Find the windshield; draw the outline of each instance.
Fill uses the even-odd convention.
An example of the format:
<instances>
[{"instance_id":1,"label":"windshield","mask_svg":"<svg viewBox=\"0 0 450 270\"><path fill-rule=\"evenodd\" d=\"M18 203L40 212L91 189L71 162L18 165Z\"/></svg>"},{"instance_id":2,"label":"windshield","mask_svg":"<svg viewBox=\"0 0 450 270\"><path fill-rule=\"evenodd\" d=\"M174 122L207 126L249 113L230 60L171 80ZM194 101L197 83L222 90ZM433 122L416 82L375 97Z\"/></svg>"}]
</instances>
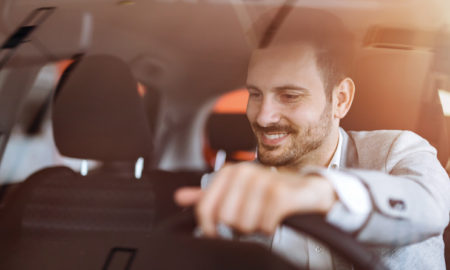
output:
<instances>
[{"instance_id":1,"label":"windshield","mask_svg":"<svg viewBox=\"0 0 450 270\"><path fill-rule=\"evenodd\" d=\"M441 193L439 184L430 188L419 179L424 173L402 167L409 159L392 161L395 165L388 164L389 158L403 152L383 141L358 139L366 132L377 130L409 130L424 138L435 150L421 148L423 152L435 151L438 162L449 174L450 132L450 3L446 1L384 1L380 0L316 1L229 0L137 1L52 1L0 0L0 36L3 41L0 60L0 198L9 198L9 186L16 187L50 168L85 177L114 171L112 178L126 175L134 179L146 179L148 174L179 179L168 190L144 184L136 190L152 190L152 203L170 208L167 212L144 212L144 216L160 222L180 209L173 200L174 189L182 185L207 187L209 182L203 175L220 171L223 166L248 162L284 171L299 171L311 165L325 168L375 170L394 176L410 173L406 178L425 187L425 194ZM369 189L370 208L384 211L383 206L405 210L400 191L379 199L371 194L372 182L363 182L363 188ZM383 153L387 155L378 159L365 160L365 153ZM411 231L411 241L422 241L423 232ZM347 97L333 96L337 89L350 88ZM444 210L445 196L438 195L437 205ZM347 141L353 142L356 150L347 151ZM403 218L388 211L380 214L397 218ZM426 169L429 174L441 173L440 169ZM87 202L91 193L81 188ZM35 229L33 215L27 224ZM404 245L402 234L398 234L400 245ZM345 99L348 105L338 106ZM362 151L363 146L371 149Z\"/></svg>"}]
</instances>

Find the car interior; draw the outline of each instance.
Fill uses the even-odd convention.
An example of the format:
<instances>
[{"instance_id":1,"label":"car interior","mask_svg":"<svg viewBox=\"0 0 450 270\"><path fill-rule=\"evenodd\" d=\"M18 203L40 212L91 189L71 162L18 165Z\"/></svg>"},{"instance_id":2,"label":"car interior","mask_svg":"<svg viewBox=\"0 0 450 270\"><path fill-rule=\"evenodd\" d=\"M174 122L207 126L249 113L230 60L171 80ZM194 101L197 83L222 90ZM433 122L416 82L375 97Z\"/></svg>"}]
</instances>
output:
<instances>
[{"instance_id":1,"label":"car interior","mask_svg":"<svg viewBox=\"0 0 450 270\"><path fill-rule=\"evenodd\" d=\"M173 0L61 1L0 0L0 37L3 41L0 54L0 231L1 236L0 269L237 269L299 269L256 243L242 243L191 237L195 229L194 212L174 204L173 193L181 186L200 186L202 175L216 171L227 162L251 161L255 159L256 142L245 115L248 94L244 87L248 60L252 51L270 38L267 33L274 32L289 36L301 20L301 13L310 8L327 11L340 18L354 35L356 54L351 73L358 90L351 110L340 125L347 130L403 129L412 130L428 140L436 148L441 165L450 173L450 116L445 98L450 92L450 3L444 0L387 2L380 0L311 1L247 0ZM287 225L312 235L325 242L359 269L386 269L377 257L351 237L325 223L321 216L296 216L285 221ZM450 264L450 233L448 227L445 233L447 270Z\"/></svg>"}]
</instances>

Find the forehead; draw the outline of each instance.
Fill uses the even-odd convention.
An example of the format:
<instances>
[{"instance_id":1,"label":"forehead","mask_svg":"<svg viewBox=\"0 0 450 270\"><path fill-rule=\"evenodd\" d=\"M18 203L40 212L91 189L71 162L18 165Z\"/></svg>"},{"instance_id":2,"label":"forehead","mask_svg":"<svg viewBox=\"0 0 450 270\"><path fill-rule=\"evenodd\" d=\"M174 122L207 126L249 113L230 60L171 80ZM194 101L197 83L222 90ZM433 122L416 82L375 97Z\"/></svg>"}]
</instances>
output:
<instances>
[{"instance_id":1,"label":"forehead","mask_svg":"<svg viewBox=\"0 0 450 270\"><path fill-rule=\"evenodd\" d=\"M254 51L250 60L248 70L247 83L259 87L264 88L268 87L270 88L277 87L288 84L293 84L308 88L316 88L322 86L322 81L316 63L314 49L308 45L287 45L283 46L272 47L265 49L259 49Z\"/></svg>"}]
</instances>

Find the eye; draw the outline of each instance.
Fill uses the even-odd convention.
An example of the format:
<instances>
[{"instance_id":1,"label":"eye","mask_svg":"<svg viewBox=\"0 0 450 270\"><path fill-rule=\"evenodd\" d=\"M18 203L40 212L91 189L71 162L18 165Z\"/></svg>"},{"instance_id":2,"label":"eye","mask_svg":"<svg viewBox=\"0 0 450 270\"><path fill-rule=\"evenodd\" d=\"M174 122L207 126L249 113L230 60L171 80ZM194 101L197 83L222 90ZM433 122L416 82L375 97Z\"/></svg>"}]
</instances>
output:
<instances>
[{"instance_id":1,"label":"eye","mask_svg":"<svg viewBox=\"0 0 450 270\"><path fill-rule=\"evenodd\" d=\"M286 99L295 99L299 97L297 95L289 94L285 94L281 96Z\"/></svg>"},{"instance_id":2,"label":"eye","mask_svg":"<svg viewBox=\"0 0 450 270\"><path fill-rule=\"evenodd\" d=\"M258 91L253 90L249 90L249 98L252 98L253 99L261 97L261 93Z\"/></svg>"},{"instance_id":3,"label":"eye","mask_svg":"<svg viewBox=\"0 0 450 270\"><path fill-rule=\"evenodd\" d=\"M298 94L286 93L284 93L280 95L281 100L284 102L295 102L301 99L302 95Z\"/></svg>"}]
</instances>

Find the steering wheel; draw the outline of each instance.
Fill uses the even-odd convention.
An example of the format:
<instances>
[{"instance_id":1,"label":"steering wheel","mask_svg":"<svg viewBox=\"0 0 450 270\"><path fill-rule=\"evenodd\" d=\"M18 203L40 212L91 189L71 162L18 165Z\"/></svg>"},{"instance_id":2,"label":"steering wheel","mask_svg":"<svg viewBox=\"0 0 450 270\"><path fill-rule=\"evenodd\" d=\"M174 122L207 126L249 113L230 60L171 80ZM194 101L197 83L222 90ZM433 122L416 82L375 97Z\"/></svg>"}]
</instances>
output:
<instances>
[{"instance_id":1,"label":"steering wheel","mask_svg":"<svg viewBox=\"0 0 450 270\"><path fill-rule=\"evenodd\" d=\"M348 261L353 264L356 269L365 269L382 270L387 269L382 263L378 257L373 254L348 234L331 225L324 220L323 216L315 214L307 214L305 215L296 215L288 217L283 221L283 225L287 226L299 232L305 233L313 237L326 245L332 250ZM190 208L183 212L168 219L158 227L159 232L165 233L182 232L192 232L197 224L193 209ZM220 241L210 239L207 241Z\"/></svg>"}]
</instances>

